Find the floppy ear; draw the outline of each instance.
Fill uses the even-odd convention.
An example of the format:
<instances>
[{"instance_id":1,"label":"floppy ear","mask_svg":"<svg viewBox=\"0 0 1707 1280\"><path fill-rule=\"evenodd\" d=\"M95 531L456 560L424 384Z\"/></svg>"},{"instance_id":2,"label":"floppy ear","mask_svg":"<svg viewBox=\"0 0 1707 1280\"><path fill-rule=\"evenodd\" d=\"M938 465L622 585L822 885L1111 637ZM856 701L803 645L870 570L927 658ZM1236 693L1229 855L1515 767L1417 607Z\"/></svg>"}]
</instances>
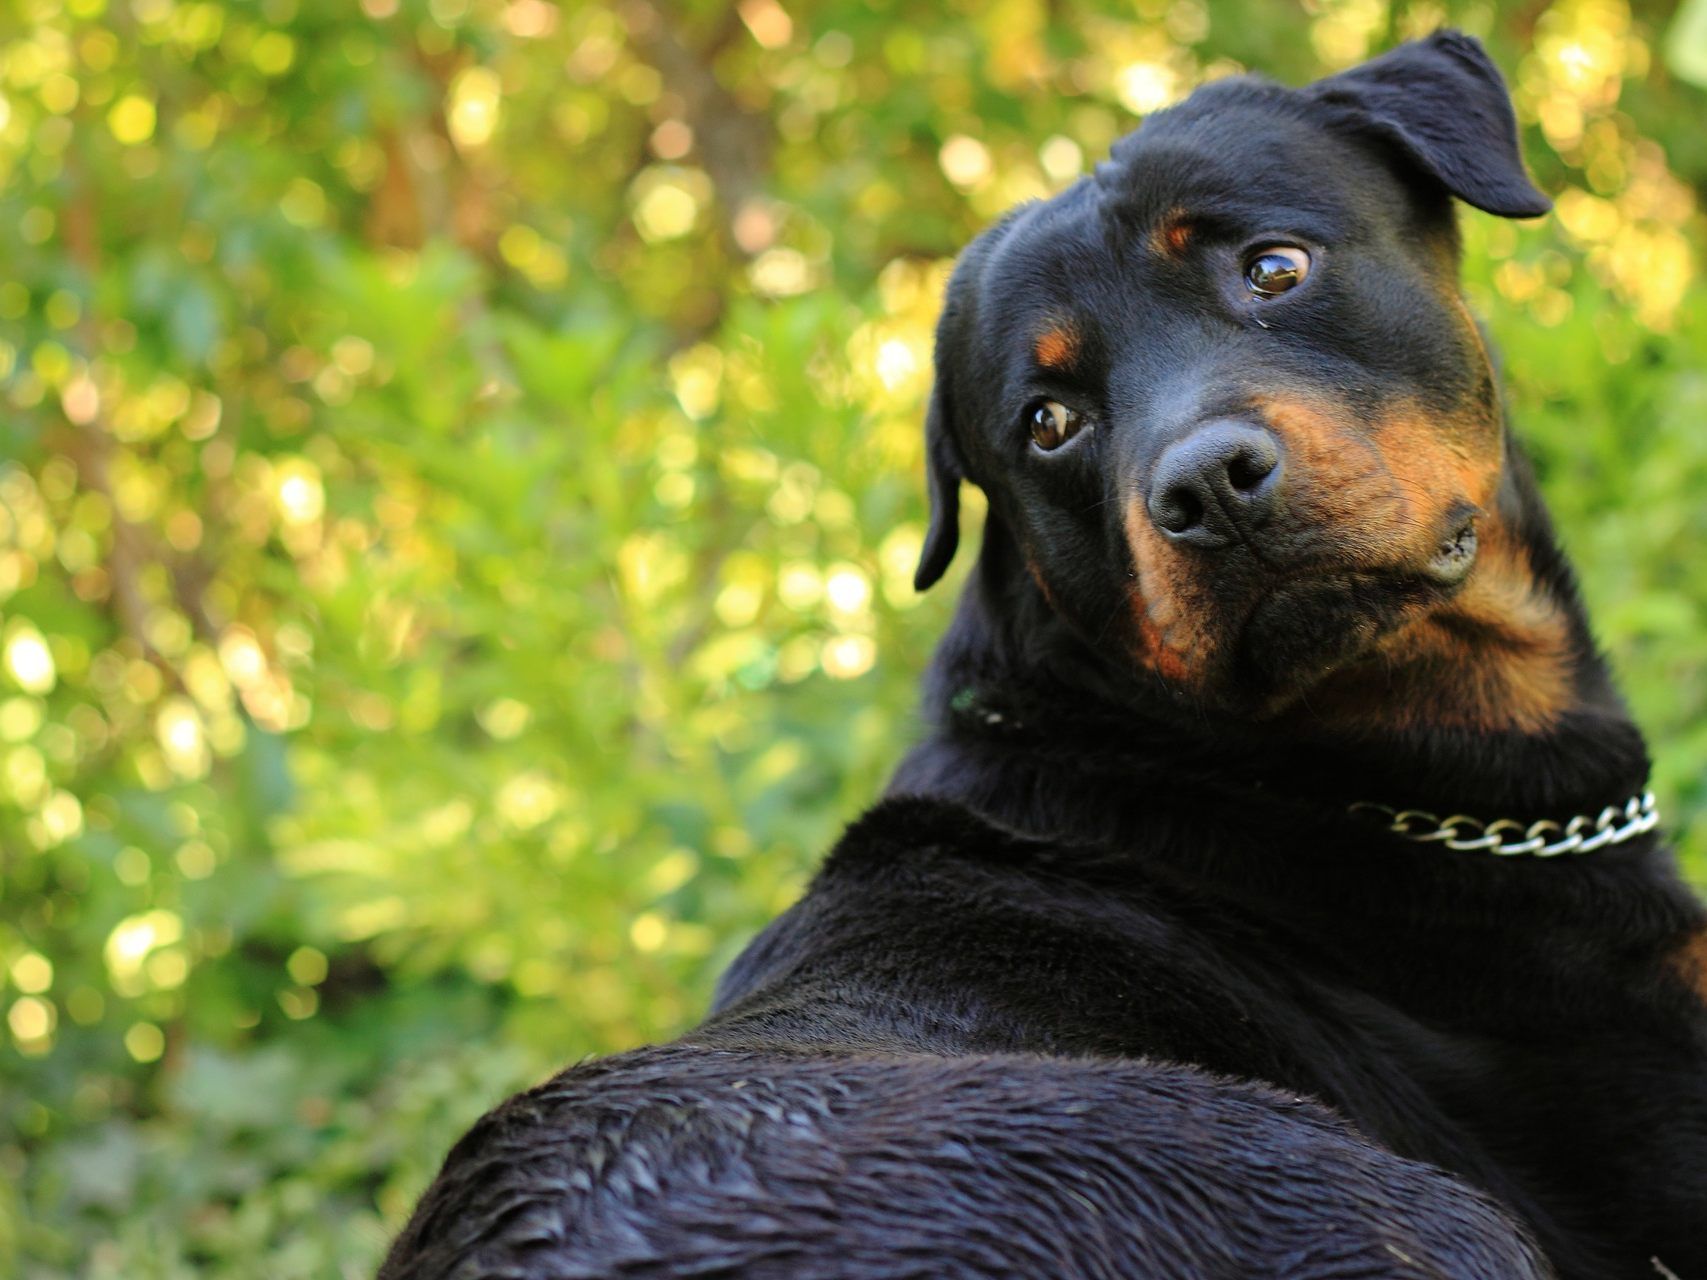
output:
<instances>
[{"instance_id":1,"label":"floppy ear","mask_svg":"<svg viewBox=\"0 0 1707 1280\"><path fill-rule=\"evenodd\" d=\"M1510 97L1499 72L1478 41L1457 31L1440 31L1426 39L1406 44L1359 66L1306 87L1306 96L1344 111L1351 125L1395 145L1411 161L1461 199L1482 210L1505 217L1535 217L1549 211L1552 202L1534 187L1524 170Z\"/></svg>"},{"instance_id":2,"label":"floppy ear","mask_svg":"<svg viewBox=\"0 0 1707 1280\"><path fill-rule=\"evenodd\" d=\"M930 511L928 527L914 581L915 590L922 591L934 584L943 574L952 560L958 545L959 486L964 476L950 433L949 395L943 374L939 369L928 409L926 427L927 487Z\"/></svg>"}]
</instances>

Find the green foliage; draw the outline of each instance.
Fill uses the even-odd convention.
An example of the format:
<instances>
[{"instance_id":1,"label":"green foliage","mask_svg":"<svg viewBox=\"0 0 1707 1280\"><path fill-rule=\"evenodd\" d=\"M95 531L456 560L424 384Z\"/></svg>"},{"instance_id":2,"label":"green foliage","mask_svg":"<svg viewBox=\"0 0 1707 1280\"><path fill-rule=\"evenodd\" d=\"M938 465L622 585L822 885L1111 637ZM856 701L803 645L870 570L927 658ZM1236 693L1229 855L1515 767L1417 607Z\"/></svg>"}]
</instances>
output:
<instances>
[{"instance_id":1,"label":"green foliage","mask_svg":"<svg viewBox=\"0 0 1707 1280\"><path fill-rule=\"evenodd\" d=\"M1682 828L1707 807L1707 579L1696 566L1707 537L1707 308L1698 297L1703 93L1666 77L1648 14L1616 0L1525 5L1341 0L1045 5L1029 0L928 11L880 2L552 5L542 0L18 0L0 32L0 1011L0 1274L159 1277L366 1274L453 1137L489 1103L567 1060L669 1034L694 1018L740 942L793 897L835 830L874 797L914 728L913 687L953 593L916 599L908 583L922 532L919 426L936 300L952 252L1002 208L1070 182L1143 112L1240 65L1302 80L1445 19L1475 30L1513 72L1532 159L1559 215L1522 229L1467 216L1472 298L1505 350L1512 397L1630 698L1655 738L1663 802ZM1707 823L1695 822L1688 867L1707 876Z\"/></svg>"}]
</instances>

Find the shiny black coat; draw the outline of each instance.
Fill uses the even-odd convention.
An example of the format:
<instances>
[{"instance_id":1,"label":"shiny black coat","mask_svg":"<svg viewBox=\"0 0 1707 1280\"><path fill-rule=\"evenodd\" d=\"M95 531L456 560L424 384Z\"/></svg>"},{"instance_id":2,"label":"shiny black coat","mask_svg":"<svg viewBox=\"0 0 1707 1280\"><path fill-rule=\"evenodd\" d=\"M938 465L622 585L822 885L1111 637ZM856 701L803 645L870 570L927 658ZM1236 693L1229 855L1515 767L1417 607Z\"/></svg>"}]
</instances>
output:
<instances>
[{"instance_id":1,"label":"shiny black coat","mask_svg":"<svg viewBox=\"0 0 1707 1280\"><path fill-rule=\"evenodd\" d=\"M851 829L805 901L760 937L729 974L716 1016L679 1042L585 1065L505 1104L459 1143L382 1274L393 1276L1120 1277L1540 1276L1550 1274L1509 1216L1461 1180L1377 1146L1296 1089L1327 1093L1330 1081L1383 1098L1382 1108L1428 1127L1440 1120L1405 1082L1405 1069L1359 1035L1368 1011L1354 995L1300 979L1285 957L1118 863L1011 837L949 805L891 800ZM1248 1082L1253 1077L1297 1081L1286 1091ZM1383 1033L1416 1034L1389 1014Z\"/></svg>"}]
</instances>

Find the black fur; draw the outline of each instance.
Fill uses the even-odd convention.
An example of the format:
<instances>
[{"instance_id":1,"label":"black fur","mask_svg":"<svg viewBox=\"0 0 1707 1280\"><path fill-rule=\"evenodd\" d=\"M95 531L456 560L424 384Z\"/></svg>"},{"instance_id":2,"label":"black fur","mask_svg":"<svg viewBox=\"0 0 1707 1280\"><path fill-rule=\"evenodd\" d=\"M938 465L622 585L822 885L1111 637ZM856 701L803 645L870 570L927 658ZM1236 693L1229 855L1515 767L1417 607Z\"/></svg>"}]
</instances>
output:
<instances>
[{"instance_id":1,"label":"black fur","mask_svg":"<svg viewBox=\"0 0 1707 1280\"><path fill-rule=\"evenodd\" d=\"M398 1273L424 1276L631 1277L1079 1277L1202 1280L1206 1277L1541 1277L1541 1263L1492 1203L1427 1166L1395 1157L1364 1141L1323 1108L1302 1098L1174 1065L1041 1059L1034 1055L764 1053L683 1045L636 1052L560 1076L491 1114L453 1151L451 1164L400 1242Z\"/></svg>"},{"instance_id":2,"label":"black fur","mask_svg":"<svg viewBox=\"0 0 1707 1280\"><path fill-rule=\"evenodd\" d=\"M1448 193L1509 217L1538 213L1498 77L1475 43L1447 33L1298 92L1247 79L1210 86L1122 143L1094 179L1009 217L966 251L944 307L928 442L933 512L917 580L929 586L956 553L958 483L978 482L991 499L982 551L924 691L931 732L900 766L888 798L850 829L803 900L761 934L724 978L712 1017L676 1042L578 1066L493 1111L457 1145L387 1260L382 1277L829 1276L1622 1278L1707 1275L1707 1013L1687 958L1707 919L1652 835L1572 858L1505 858L1398 841L1346 809L1356 799L1525 818L1591 813L1644 785L1647 756L1607 677L1527 464L1500 428L1488 354L1453 301L1457 243ZM1257 422L1273 388L1333 404L1347 439L1376 438L1399 409L1440 426L1440 449L1465 451L1451 423L1489 423L1494 497L1474 518L1503 540L1521 611L1556 624L1557 654L1492 621L1458 635L1466 668L1442 671L1385 644L1421 614L1474 598L1404 558L1343 571L1347 535L1279 518L1215 555L1177 561L1178 589L1228 614L1208 635L1214 658L1182 675L1155 661L1131 605L1140 567L1127 527L1165 449L1206 420ZM1255 306L1236 289L1243 246L1277 240L1314 245L1316 278L1279 304ZM1039 396L1080 406L1091 427L1073 447L1038 453L1022 425ZM1073 367L1039 370L1030 337L1045 319L1071 328ZM1463 700L1491 652L1491 684L1540 709L1505 724L1498 699ZM1196 220L1169 256L1145 245L1178 206ZM1501 684L1510 663L1535 660L1542 675Z\"/></svg>"},{"instance_id":3,"label":"black fur","mask_svg":"<svg viewBox=\"0 0 1707 1280\"><path fill-rule=\"evenodd\" d=\"M1497 69L1476 41L1450 31L1425 42L1405 46L1311 87L1311 99L1346 109L1349 125L1367 128L1373 136L1396 144L1405 158L1438 180L1448 191L1482 210L1507 217L1536 217L1551 209L1551 201L1531 184L1523 172L1512 109Z\"/></svg>"}]
</instances>

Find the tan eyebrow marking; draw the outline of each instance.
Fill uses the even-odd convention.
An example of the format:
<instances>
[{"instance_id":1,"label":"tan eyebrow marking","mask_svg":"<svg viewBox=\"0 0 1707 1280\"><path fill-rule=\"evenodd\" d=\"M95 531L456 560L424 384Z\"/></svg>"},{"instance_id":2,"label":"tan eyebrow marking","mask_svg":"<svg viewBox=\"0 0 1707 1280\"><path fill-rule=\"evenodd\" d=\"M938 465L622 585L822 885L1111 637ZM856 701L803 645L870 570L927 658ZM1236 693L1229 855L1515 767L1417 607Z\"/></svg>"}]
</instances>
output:
<instances>
[{"instance_id":1,"label":"tan eyebrow marking","mask_svg":"<svg viewBox=\"0 0 1707 1280\"><path fill-rule=\"evenodd\" d=\"M1151 251L1159 256L1177 259L1185 254L1195 231L1194 221L1184 208L1176 206L1167 212L1152 231L1148 239L1148 245Z\"/></svg>"},{"instance_id":2,"label":"tan eyebrow marking","mask_svg":"<svg viewBox=\"0 0 1707 1280\"><path fill-rule=\"evenodd\" d=\"M1053 370L1066 370L1074 364L1079 354L1080 343L1077 333L1068 325L1056 325L1040 334L1034 342L1034 354L1041 367Z\"/></svg>"}]
</instances>

